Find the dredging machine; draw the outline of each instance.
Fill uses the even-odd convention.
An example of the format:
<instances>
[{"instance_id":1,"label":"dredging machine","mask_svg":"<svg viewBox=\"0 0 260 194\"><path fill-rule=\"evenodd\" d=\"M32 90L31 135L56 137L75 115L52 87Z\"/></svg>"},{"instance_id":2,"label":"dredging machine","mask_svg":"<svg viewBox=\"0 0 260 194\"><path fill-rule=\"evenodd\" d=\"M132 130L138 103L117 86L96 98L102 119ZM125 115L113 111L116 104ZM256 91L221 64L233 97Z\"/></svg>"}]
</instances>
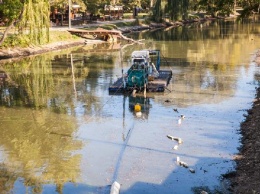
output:
<instances>
[{"instance_id":1,"label":"dredging machine","mask_svg":"<svg viewBox=\"0 0 260 194\"><path fill-rule=\"evenodd\" d=\"M109 93L111 94L128 93L145 91L146 92L164 92L168 85L172 77L172 70L160 70L161 61L160 50L141 50L139 51L133 51L131 55L131 66L128 70L126 74L124 74L113 83L109 88Z\"/></svg>"}]
</instances>

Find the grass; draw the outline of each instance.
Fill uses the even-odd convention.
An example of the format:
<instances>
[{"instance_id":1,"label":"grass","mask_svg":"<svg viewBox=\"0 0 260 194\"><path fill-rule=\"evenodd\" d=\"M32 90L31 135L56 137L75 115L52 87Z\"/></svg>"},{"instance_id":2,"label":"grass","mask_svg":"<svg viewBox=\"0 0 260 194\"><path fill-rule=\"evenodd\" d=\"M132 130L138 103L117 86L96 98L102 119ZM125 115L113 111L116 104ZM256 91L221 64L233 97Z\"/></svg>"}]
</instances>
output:
<instances>
[{"instance_id":1,"label":"grass","mask_svg":"<svg viewBox=\"0 0 260 194\"><path fill-rule=\"evenodd\" d=\"M138 16L135 18L141 19L146 17L150 15L147 13L138 13ZM128 19L133 18L133 13L124 13L123 15L124 19Z\"/></svg>"},{"instance_id":2,"label":"grass","mask_svg":"<svg viewBox=\"0 0 260 194\"><path fill-rule=\"evenodd\" d=\"M12 48L16 47L25 48L27 47L32 46L29 36L24 34L22 35L18 34L14 34L10 33L0 47L0 49L7 48ZM80 38L66 31L50 31L49 43L57 42L62 41L66 41L79 39Z\"/></svg>"},{"instance_id":3,"label":"grass","mask_svg":"<svg viewBox=\"0 0 260 194\"><path fill-rule=\"evenodd\" d=\"M61 41L68 40L74 40L79 39L79 37L75 35L73 35L70 33L66 31L50 31L50 43Z\"/></svg>"},{"instance_id":4,"label":"grass","mask_svg":"<svg viewBox=\"0 0 260 194\"><path fill-rule=\"evenodd\" d=\"M145 20L141 22L138 18L135 21L131 22L123 22L125 21L115 23L113 24L105 24L101 26L95 26L87 27L84 29L93 30L94 30L98 28L102 28L107 30L111 30L125 27L138 26L142 24L142 23L146 23L147 21Z\"/></svg>"}]
</instances>

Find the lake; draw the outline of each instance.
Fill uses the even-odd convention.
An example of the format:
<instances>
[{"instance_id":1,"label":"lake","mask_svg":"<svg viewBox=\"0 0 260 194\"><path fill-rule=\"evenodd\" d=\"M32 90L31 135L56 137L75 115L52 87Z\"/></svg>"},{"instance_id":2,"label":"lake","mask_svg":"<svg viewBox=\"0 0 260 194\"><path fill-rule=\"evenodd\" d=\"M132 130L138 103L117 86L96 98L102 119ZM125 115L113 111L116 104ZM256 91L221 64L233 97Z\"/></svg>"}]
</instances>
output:
<instances>
[{"instance_id":1,"label":"lake","mask_svg":"<svg viewBox=\"0 0 260 194\"><path fill-rule=\"evenodd\" d=\"M201 191L227 193L228 182L222 178L223 174L233 171L235 167L234 157L238 152L240 145L240 123L244 121L248 110L252 105L259 82L257 78L260 67L254 63L253 58L260 45L260 22L250 21L209 21L201 24L194 24L183 27L163 29L134 33L127 36L136 39L144 39L141 44L126 45L114 44L89 44L17 60L9 60L0 64L0 140L0 190L4 193L52 193L109 193L111 184L116 181L121 185L120 193L129 194L149 193L179 194L200 193ZM128 95L111 95L108 91L109 86L125 73L130 66L130 57L133 50L159 49L161 53L161 69L172 70L173 76L165 93L148 93L146 99L141 93L135 97ZM142 115L137 115L131 107L138 102L142 107ZM182 138L182 143L169 139L167 135ZM178 164L177 159L185 163L186 167Z\"/></svg>"}]
</instances>

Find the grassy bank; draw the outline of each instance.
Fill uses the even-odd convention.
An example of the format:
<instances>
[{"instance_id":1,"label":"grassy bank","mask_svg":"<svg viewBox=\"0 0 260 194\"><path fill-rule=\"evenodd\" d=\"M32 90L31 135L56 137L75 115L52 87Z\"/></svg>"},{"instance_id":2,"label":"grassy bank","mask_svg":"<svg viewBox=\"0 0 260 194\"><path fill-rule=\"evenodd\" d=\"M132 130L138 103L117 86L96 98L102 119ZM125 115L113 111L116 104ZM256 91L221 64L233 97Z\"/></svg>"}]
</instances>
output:
<instances>
[{"instance_id":1,"label":"grassy bank","mask_svg":"<svg viewBox=\"0 0 260 194\"><path fill-rule=\"evenodd\" d=\"M17 47L24 48L34 46L40 46L38 45L33 45L30 43L30 39L28 35L24 34L21 35L17 34L11 32L7 37L0 47L0 49L12 48ZM69 32L65 31L50 31L49 41L48 44L51 43L63 41L71 41L79 39L79 37L70 34Z\"/></svg>"},{"instance_id":2,"label":"grassy bank","mask_svg":"<svg viewBox=\"0 0 260 194\"><path fill-rule=\"evenodd\" d=\"M40 46L41 44L36 45L32 45L30 39L29 35L25 34L18 34L13 30L9 32L7 37L0 47L0 49L13 48L17 47L22 48L30 47L35 46ZM49 41L44 41L47 42L43 44L49 44L62 41L72 41L80 39L80 38L76 36L71 34L65 30L60 31L57 27L57 30L53 29L50 32ZM139 19L134 20L136 21L131 22L119 21L115 23L110 23L98 25L86 25L85 29L90 29L92 30L98 28L103 28L109 30L110 30L127 27L142 25ZM0 32L4 32L5 28L1 27L3 28L0 28ZM144 24L146 21L143 20Z\"/></svg>"}]
</instances>

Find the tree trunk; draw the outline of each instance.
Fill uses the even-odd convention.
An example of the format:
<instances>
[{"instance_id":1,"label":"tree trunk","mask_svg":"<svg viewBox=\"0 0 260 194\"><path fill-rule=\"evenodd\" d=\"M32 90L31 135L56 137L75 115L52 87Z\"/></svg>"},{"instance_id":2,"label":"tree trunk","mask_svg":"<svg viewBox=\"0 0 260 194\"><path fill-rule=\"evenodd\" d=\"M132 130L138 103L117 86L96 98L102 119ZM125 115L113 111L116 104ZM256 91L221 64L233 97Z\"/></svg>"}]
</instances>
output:
<instances>
[{"instance_id":1,"label":"tree trunk","mask_svg":"<svg viewBox=\"0 0 260 194\"><path fill-rule=\"evenodd\" d=\"M0 40L0 46L2 44L7 36L8 31L12 28L15 21L12 21L10 25L6 28L3 35Z\"/></svg>"}]
</instances>

